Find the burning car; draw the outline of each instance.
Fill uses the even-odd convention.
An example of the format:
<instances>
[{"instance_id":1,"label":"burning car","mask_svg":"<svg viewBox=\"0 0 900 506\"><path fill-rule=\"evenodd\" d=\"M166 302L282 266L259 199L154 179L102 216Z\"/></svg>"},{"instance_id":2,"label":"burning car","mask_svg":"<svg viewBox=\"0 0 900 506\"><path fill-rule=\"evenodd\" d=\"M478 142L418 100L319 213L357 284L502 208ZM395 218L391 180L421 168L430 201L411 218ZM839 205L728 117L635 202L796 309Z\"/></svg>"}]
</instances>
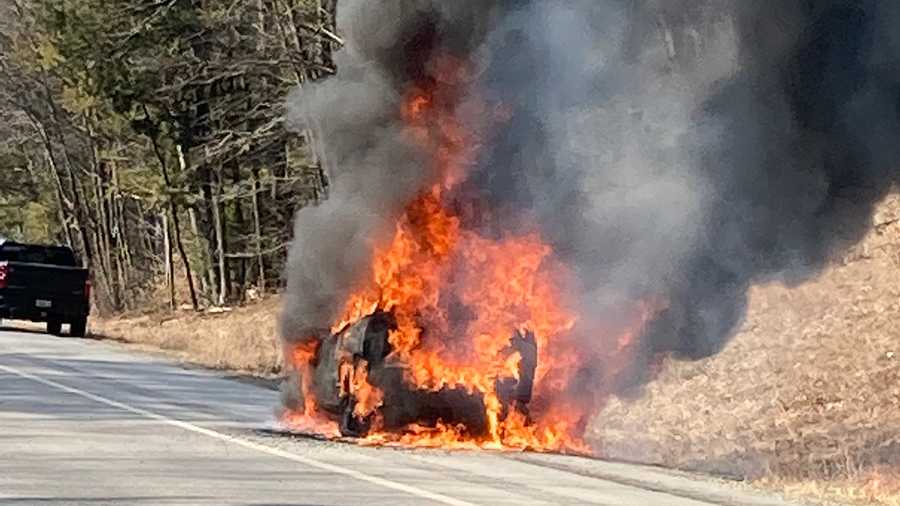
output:
<instances>
[{"instance_id":1,"label":"burning car","mask_svg":"<svg viewBox=\"0 0 900 506\"><path fill-rule=\"evenodd\" d=\"M434 427L441 423L463 428L468 436L477 438L488 436L490 422L484 393L448 386L435 391L417 390L404 381L405 365L391 356L390 331L396 329L396 321L390 313L377 312L333 335L326 336L317 343L312 365L305 373L310 375L306 395L314 395L319 410L336 423L341 436L358 438L367 436L373 427L389 432L400 431L409 426ZM513 413L527 418L537 362L537 346L533 332L515 331L505 354L519 357L517 376L496 381L495 390L501 406L499 417L502 421ZM306 401L301 395L293 401L295 409ZM377 407L373 405L373 394L378 398Z\"/></svg>"}]
</instances>

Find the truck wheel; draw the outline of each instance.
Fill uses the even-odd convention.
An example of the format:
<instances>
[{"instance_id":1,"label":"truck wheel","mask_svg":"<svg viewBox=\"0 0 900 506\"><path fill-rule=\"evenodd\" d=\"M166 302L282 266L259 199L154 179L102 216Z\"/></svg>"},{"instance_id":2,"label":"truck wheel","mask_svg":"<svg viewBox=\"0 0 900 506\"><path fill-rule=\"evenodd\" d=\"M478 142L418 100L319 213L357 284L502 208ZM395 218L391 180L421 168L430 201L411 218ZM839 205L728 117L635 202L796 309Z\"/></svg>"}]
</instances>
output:
<instances>
[{"instance_id":1,"label":"truck wheel","mask_svg":"<svg viewBox=\"0 0 900 506\"><path fill-rule=\"evenodd\" d=\"M87 319L88 318L84 317L70 323L70 332L71 336L76 337L82 338L86 336Z\"/></svg>"},{"instance_id":2,"label":"truck wheel","mask_svg":"<svg viewBox=\"0 0 900 506\"><path fill-rule=\"evenodd\" d=\"M53 335L57 336L61 335L62 331L62 323L60 320L52 319L47 321L47 333Z\"/></svg>"}]
</instances>

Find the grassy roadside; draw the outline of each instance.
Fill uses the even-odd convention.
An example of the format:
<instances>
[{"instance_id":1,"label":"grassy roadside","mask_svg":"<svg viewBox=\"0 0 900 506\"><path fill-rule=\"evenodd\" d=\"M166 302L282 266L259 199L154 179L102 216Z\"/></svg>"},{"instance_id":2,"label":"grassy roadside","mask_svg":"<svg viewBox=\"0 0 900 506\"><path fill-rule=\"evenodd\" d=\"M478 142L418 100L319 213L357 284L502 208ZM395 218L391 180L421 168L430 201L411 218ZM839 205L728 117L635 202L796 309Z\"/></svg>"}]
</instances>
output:
<instances>
[{"instance_id":1,"label":"grassy roadside","mask_svg":"<svg viewBox=\"0 0 900 506\"><path fill-rule=\"evenodd\" d=\"M762 484L797 494L870 504L900 505L900 248L900 198L893 196L883 203L875 219L876 229L841 262L814 281L792 289L776 283L752 289L749 314L739 333L721 355L697 363L670 362L639 399L612 401L593 423L592 438L602 442L603 453L611 457L694 470L724 473L758 480Z\"/></svg>"},{"instance_id":2,"label":"grassy roadside","mask_svg":"<svg viewBox=\"0 0 900 506\"><path fill-rule=\"evenodd\" d=\"M100 318L92 320L90 331L95 338L112 340L134 346L148 351L161 352L187 363L268 378L279 373L281 365L281 353L277 330L279 298L272 297L258 303L218 313L195 313L187 311L173 314L161 313L113 319Z\"/></svg>"},{"instance_id":3,"label":"grassy roadside","mask_svg":"<svg viewBox=\"0 0 900 506\"><path fill-rule=\"evenodd\" d=\"M646 387L643 397L627 400L614 399L596 418L588 435L607 457L746 478L757 484L798 496L859 503L900 506L900 212L900 197L894 196L881 206L873 232L844 259L813 282L791 288L775 283L752 289L749 315L739 333L721 355L696 363L667 362L658 379ZM92 322L93 333L150 351L160 351L190 363L265 377L278 375L280 356L276 327L279 299L274 297L254 305L219 314L162 313Z\"/></svg>"}]
</instances>

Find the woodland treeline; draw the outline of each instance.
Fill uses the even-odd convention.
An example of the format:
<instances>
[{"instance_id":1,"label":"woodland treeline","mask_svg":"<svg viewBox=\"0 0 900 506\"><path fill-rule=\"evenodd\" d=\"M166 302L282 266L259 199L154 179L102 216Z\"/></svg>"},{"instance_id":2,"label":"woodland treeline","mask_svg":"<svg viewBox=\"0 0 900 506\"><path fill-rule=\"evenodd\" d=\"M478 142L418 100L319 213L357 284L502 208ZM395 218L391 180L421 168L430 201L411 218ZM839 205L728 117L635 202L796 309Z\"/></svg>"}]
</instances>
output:
<instances>
[{"instance_id":1,"label":"woodland treeline","mask_svg":"<svg viewBox=\"0 0 900 506\"><path fill-rule=\"evenodd\" d=\"M288 130L283 109L287 95L296 87L334 73L332 55L341 42L335 33L336 0L0 0L0 235L10 239L71 245L93 272L96 305L106 311L134 310L165 287L167 303L174 307L189 304L196 308L240 302L249 294L278 289L295 210L325 197L328 184L311 148L310 135Z\"/></svg>"}]
</instances>

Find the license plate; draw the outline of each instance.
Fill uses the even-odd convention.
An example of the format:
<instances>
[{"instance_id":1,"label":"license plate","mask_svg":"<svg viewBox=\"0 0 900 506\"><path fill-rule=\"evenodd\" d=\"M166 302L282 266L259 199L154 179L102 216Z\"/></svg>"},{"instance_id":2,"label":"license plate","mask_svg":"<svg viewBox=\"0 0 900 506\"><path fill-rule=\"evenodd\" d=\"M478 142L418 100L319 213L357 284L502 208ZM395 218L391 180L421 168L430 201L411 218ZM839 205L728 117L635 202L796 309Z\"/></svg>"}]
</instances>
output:
<instances>
[{"instance_id":1,"label":"license plate","mask_svg":"<svg viewBox=\"0 0 900 506\"><path fill-rule=\"evenodd\" d=\"M39 308L51 308L52 306L52 302L47 300L36 300L35 305Z\"/></svg>"}]
</instances>

